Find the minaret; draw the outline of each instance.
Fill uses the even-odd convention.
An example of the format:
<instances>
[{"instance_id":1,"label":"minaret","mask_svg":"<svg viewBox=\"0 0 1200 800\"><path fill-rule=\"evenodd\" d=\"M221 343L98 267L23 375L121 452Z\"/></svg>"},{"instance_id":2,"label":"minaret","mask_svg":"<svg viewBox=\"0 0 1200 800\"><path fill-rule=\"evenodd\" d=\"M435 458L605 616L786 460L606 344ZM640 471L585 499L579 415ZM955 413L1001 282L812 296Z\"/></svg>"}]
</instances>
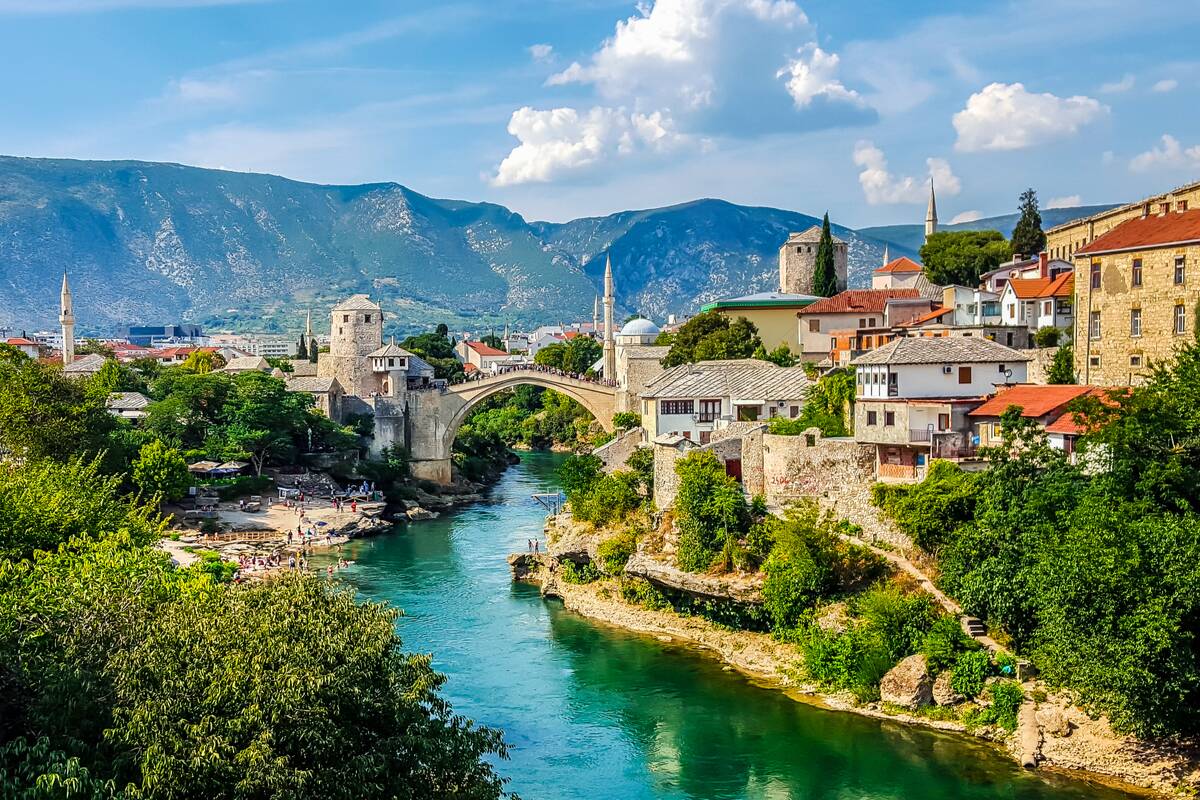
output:
<instances>
[{"instance_id":1,"label":"minaret","mask_svg":"<svg viewBox=\"0 0 1200 800\"><path fill-rule=\"evenodd\" d=\"M925 235L926 239L933 234L937 232L937 214L933 180L930 178L930 190L925 223Z\"/></svg>"},{"instance_id":2,"label":"minaret","mask_svg":"<svg viewBox=\"0 0 1200 800\"><path fill-rule=\"evenodd\" d=\"M313 339L312 324L311 309L307 311L304 339L306 348L311 348L313 345Z\"/></svg>"},{"instance_id":3,"label":"minaret","mask_svg":"<svg viewBox=\"0 0 1200 800\"><path fill-rule=\"evenodd\" d=\"M593 315L592 322L593 327L592 330L593 337L599 333L599 315L600 299L598 295L594 299Z\"/></svg>"},{"instance_id":4,"label":"minaret","mask_svg":"<svg viewBox=\"0 0 1200 800\"><path fill-rule=\"evenodd\" d=\"M614 287L610 256L606 254L606 263L604 279L604 323L603 362L604 378L611 381L616 379L616 368L615 345L613 327L614 295Z\"/></svg>"},{"instance_id":5,"label":"minaret","mask_svg":"<svg viewBox=\"0 0 1200 800\"><path fill-rule=\"evenodd\" d=\"M74 331L75 319L73 313L73 303L66 273L64 273L60 298L60 323L62 331L62 355L64 367L74 362Z\"/></svg>"},{"instance_id":6,"label":"minaret","mask_svg":"<svg viewBox=\"0 0 1200 800\"><path fill-rule=\"evenodd\" d=\"M883 255L883 261L882 266L886 266L890 262L890 258L889 249L888 243L885 242L885 247Z\"/></svg>"}]
</instances>

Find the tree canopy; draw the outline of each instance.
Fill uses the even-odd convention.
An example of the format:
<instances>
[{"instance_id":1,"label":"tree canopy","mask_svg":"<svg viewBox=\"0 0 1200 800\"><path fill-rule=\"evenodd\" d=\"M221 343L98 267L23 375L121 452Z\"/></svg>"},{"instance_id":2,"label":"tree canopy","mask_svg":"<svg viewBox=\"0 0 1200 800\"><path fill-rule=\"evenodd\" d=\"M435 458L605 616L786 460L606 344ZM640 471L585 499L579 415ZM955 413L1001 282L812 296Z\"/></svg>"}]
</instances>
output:
<instances>
[{"instance_id":1,"label":"tree canopy","mask_svg":"<svg viewBox=\"0 0 1200 800\"><path fill-rule=\"evenodd\" d=\"M1035 189L1029 188L1020 194L1019 203L1020 217L1013 231L1011 241L1012 252L1027 257L1035 256L1045 248L1046 238L1041 226L1042 222Z\"/></svg>"},{"instance_id":2,"label":"tree canopy","mask_svg":"<svg viewBox=\"0 0 1200 800\"><path fill-rule=\"evenodd\" d=\"M700 361L726 359L751 358L762 345L756 326L744 317L739 317L732 322L725 316L714 310L699 314L685 322L671 339L670 350L662 362L663 367L671 367Z\"/></svg>"},{"instance_id":3,"label":"tree canopy","mask_svg":"<svg viewBox=\"0 0 1200 800\"><path fill-rule=\"evenodd\" d=\"M534 358L535 363L573 373L583 374L589 371L603 353L602 345L591 337L579 335L563 343L555 343L539 349Z\"/></svg>"},{"instance_id":4,"label":"tree canopy","mask_svg":"<svg viewBox=\"0 0 1200 800\"><path fill-rule=\"evenodd\" d=\"M828 211L823 216L822 228L815 260L813 283L813 295L825 297L830 297L838 293L838 286L833 243Z\"/></svg>"},{"instance_id":5,"label":"tree canopy","mask_svg":"<svg viewBox=\"0 0 1200 800\"><path fill-rule=\"evenodd\" d=\"M992 230L978 231L944 231L931 234L921 248L920 255L928 279L937 285L960 285L972 287L977 286L982 274L993 269L1011 258L1013 250L1000 232Z\"/></svg>"},{"instance_id":6,"label":"tree canopy","mask_svg":"<svg viewBox=\"0 0 1200 800\"><path fill-rule=\"evenodd\" d=\"M463 364L456 356L454 348L456 343L449 335L447 325L439 324L434 332L428 332L409 337L402 341L400 346L427 361L435 369L435 377L445 379L451 382L461 382L465 376Z\"/></svg>"}]
</instances>

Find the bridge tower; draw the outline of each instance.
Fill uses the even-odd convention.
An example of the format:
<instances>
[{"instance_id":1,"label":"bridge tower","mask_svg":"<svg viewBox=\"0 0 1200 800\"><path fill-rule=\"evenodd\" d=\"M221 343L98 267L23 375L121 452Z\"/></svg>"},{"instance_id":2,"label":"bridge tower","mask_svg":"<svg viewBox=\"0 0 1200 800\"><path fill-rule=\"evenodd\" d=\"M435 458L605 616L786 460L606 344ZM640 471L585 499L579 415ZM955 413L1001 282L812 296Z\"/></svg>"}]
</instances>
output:
<instances>
[{"instance_id":1,"label":"bridge tower","mask_svg":"<svg viewBox=\"0 0 1200 800\"><path fill-rule=\"evenodd\" d=\"M378 381L371 367L370 354L382 346L383 315L380 306L372 301L367 294L356 294L334 307L331 313L330 352L319 355L318 375L325 377L336 377L348 395L365 398L377 391Z\"/></svg>"}]
</instances>

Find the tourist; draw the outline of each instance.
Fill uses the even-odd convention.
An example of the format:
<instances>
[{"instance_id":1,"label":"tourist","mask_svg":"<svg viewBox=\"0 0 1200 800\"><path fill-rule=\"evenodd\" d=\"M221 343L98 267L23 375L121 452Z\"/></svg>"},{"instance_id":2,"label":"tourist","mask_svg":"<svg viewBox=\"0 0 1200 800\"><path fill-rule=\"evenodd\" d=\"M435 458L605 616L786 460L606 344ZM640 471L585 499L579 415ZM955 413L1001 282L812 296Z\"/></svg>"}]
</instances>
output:
<instances>
[{"instance_id":1,"label":"tourist","mask_svg":"<svg viewBox=\"0 0 1200 800\"><path fill-rule=\"evenodd\" d=\"M332 564L327 567L327 577L331 577L333 576L334 568Z\"/></svg>"},{"instance_id":2,"label":"tourist","mask_svg":"<svg viewBox=\"0 0 1200 800\"><path fill-rule=\"evenodd\" d=\"M356 515L357 511L357 504L356 500L352 500L351 503L351 513Z\"/></svg>"},{"instance_id":3,"label":"tourist","mask_svg":"<svg viewBox=\"0 0 1200 800\"><path fill-rule=\"evenodd\" d=\"M295 570L297 565L296 559L294 554L289 556L289 569Z\"/></svg>"},{"instance_id":4,"label":"tourist","mask_svg":"<svg viewBox=\"0 0 1200 800\"><path fill-rule=\"evenodd\" d=\"M539 545L538 540L535 539L533 542L533 551L535 555L539 553Z\"/></svg>"}]
</instances>

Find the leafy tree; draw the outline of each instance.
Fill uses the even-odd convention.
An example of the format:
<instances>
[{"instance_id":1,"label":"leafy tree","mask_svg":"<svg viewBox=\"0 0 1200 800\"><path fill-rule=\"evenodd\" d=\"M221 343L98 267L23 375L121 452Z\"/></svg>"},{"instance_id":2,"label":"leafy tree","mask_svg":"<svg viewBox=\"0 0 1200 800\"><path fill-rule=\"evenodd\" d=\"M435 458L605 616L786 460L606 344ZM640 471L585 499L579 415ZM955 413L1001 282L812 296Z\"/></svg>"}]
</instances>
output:
<instances>
[{"instance_id":1,"label":"leafy tree","mask_svg":"<svg viewBox=\"0 0 1200 800\"><path fill-rule=\"evenodd\" d=\"M507 348L503 339L493 333L489 333L488 335L481 337L480 341L487 346L500 350L507 351Z\"/></svg>"},{"instance_id":2,"label":"leafy tree","mask_svg":"<svg viewBox=\"0 0 1200 800\"><path fill-rule=\"evenodd\" d=\"M307 435L308 411L314 403L310 395L288 392L283 381L260 372L246 372L238 375L233 379L234 389L227 398L222 414L223 426L216 434L217 440L223 440L227 448L224 454L227 458L245 454L259 476L269 458L289 453L294 450L301 437Z\"/></svg>"},{"instance_id":3,"label":"leafy tree","mask_svg":"<svg viewBox=\"0 0 1200 800\"><path fill-rule=\"evenodd\" d=\"M573 503L583 497L602 476L602 463L599 458L591 455L575 455L566 459L560 466L558 470L559 481L569 502Z\"/></svg>"},{"instance_id":4,"label":"leafy tree","mask_svg":"<svg viewBox=\"0 0 1200 800\"><path fill-rule=\"evenodd\" d=\"M147 498L158 497L165 501L173 501L183 497L192 480L185 460L178 450L169 447L157 439L141 447L138 459L133 462L132 477L134 483L144 494Z\"/></svg>"},{"instance_id":5,"label":"leafy tree","mask_svg":"<svg viewBox=\"0 0 1200 800\"><path fill-rule=\"evenodd\" d=\"M992 230L980 231L941 231L930 236L921 248L920 255L928 279L935 284L977 286L982 274L993 269L1012 257L1012 248L1000 232Z\"/></svg>"},{"instance_id":6,"label":"leafy tree","mask_svg":"<svg viewBox=\"0 0 1200 800\"><path fill-rule=\"evenodd\" d=\"M638 447L626 460L626 466L639 479L643 493L648 499L653 497L654 475L654 455L653 448L647 447Z\"/></svg>"},{"instance_id":7,"label":"leafy tree","mask_svg":"<svg viewBox=\"0 0 1200 800\"><path fill-rule=\"evenodd\" d=\"M309 343L308 357L310 362L316 364L319 360L319 354L321 350L316 341L312 339Z\"/></svg>"},{"instance_id":8,"label":"leafy tree","mask_svg":"<svg viewBox=\"0 0 1200 800\"><path fill-rule=\"evenodd\" d=\"M1069 344L1064 344L1056 351L1047 374L1047 380L1049 384L1076 384L1074 364L1073 346Z\"/></svg>"},{"instance_id":9,"label":"leafy tree","mask_svg":"<svg viewBox=\"0 0 1200 800\"><path fill-rule=\"evenodd\" d=\"M266 357L266 361L272 368L277 369L285 373L291 373L295 371L290 359L277 357Z\"/></svg>"},{"instance_id":10,"label":"leafy tree","mask_svg":"<svg viewBox=\"0 0 1200 800\"><path fill-rule=\"evenodd\" d=\"M185 371L195 374L207 374L224 366L224 359L214 351L208 350L194 350L180 366Z\"/></svg>"},{"instance_id":11,"label":"leafy tree","mask_svg":"<svg viewBox=\"0 0 1200 800\"><path fill-rule=\"evenodd\" d=\"M639 427L641 424L641 415L636 412L618 412L613 415L612 422L614 429L620 431L624 431Z\"/></svg>"},{"instance_id":12,"label":"leafy tree","mask_svg":"<svg viewBox=\"0 0 1200 800\"><path fill-rule=\"evenodd\" d=\"M1011 242L1013 252L1028 257L1038 254L1046 247L1046 237L1041 227L1042 221L1038 206L1036 190L1029 188L1020 194L1019 203L1020 218L1013 230Z\"/></svg>"},{"instance_id":13,"label":"leafy tree","mask_svg":"<svg viewBox=\"0 0 1200 800\"><path fill-rule=\"evenodd\" d=\"M756 326L741 316L732 322L726 317L716 311L709 311L698 315L687 321L676 333L669 352L662 361L664 368L708 360L751 358L762 343Z\"/></svg>"},{"instance_id":14,"label":"leafy tree","mask_svg":"<svg viewBox=\"0 0 1200 800\"><path fill-rule=\"evenodd\" d=\"M834 250L828 212L823 217L822 227L815 261L813 283L813 294L819 296L830 297L838 293L837 276L834 255Z\"/></svg>"},{"instance_id":15,"label":"leafy tree","mask_svg":"<svg viewBox=\"0 0 1200 800\"><path fill-rule=\"evenodd\" d=\"M447 325L439 324L435 332L410 336L401 342L401 347L417 355L434 367L436 377L445 379L451 382L461 381L465 375L463 365L456 356L454 349L455 343L448 335Z\"/></svg>"},{"instance_id":16,"label":"leafy tree","mask_svg":"<svg viewBox=\"0 0 1200 800\"><path fill-rule=\"evenodd\" d=\"M724 466L711 451L696 450L678 460L675 465L675 471L679 478L678 490L674 504L680 535L675 561L681 569L696 572L708 569L718 554L735 543L748 528L751 520L742 488L734 478L726 473Z\"/></svg>"},{"instance_id":17,"label":"leafy tree","mask_svg":"<svg viewBox=\"0 0 1200 800\"><path fill-rule=\"evenodd\" d=\"M770 362L782 367L793 367L799 359L797 355L792 352L786 343L781 343L778 347L771 351L766 351L765 347L761 345L754 351L752 357L756 359Z\"/></svg>"},{"instance_id":18,"label":"leafy tree","mask_svg":"<svg viewBox=\"0 0 1200 800\"><path fill-rule=\"evenodd\" d=\"M114 352L111 346L94 338L87 338L75 348L75 355L79 356L95 354L102 355L106 358L114 358Z\"/></svg>"},{"instance_id":19,"label":"leafy tree","mask_svg":"<svg viewBox=\"0 0 1200 800\"><path fill-rule=\"evenodd\" d=\"M593 338L584 336L577 336L565 342L552 344L538 350L534 357L535 363L572 373L581 374L587 373L602 355L602 345Z\"/></svg>"}]
</instances>

